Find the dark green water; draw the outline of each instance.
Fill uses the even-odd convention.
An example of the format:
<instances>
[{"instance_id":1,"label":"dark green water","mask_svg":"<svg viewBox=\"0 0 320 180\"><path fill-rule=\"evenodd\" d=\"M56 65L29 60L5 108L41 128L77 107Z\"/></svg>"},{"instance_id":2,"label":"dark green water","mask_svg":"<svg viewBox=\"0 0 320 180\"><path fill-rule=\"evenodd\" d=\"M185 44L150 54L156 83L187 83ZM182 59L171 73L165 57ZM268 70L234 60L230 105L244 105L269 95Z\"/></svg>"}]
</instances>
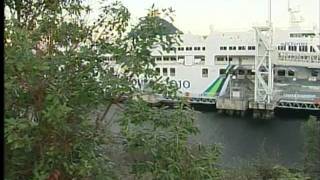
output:
<instances>
[{"instance_id":1,"label":"dark green water","mask_svg":"<svg viewBox=\"0 0 320 180\"><path fill-rule=\"evenodd\" d=\"M198 111L196 123L201 132L194 138L191 140L204 144L209 144L218 143L223 147L221 161L222 165L232 167L239 166L242 161L249 161L257 157L258 152L264 147L266 153L271 157L277 160L278 163L292 167L298 167L302 165L303 155L303 136L301 126L304 121L308 119L308 113L293 111L285 111L280 113L276 113L276 117L271 120L261 120L253 119L249 116L242 118L227 116L216 112L213 107L199 107L194 109Z\"/></svg>"},{"instance_id":2,"label":"dark green water","mask_svg":"<svg viewBox=\"0 0 320 180\"><path fill-rule=\"evenodd\" d=\"M276 117L271 120L266 120L252 119L250 115L242 118L232 117L217 113L214 106L193 106L197 113L196 125L200 128L200 133L196 136L191 138L191 141L204 144L220 144L222 147L222 153L220 161L222 166L233 167L241 166L243 162L250 161L256 158L263 145L266 153L271 157L277 160L277 163L290 167L301 167L303 160L303 135L301 127L304 122L308 119L310 112L290 111L276 112ZM118 119L118 111L116 107L113 107L108 115L112 119ZM117 123L112 123L113 127L112 128L115 133L119 133L119 127Z\"/></svg>"}]
</instances>

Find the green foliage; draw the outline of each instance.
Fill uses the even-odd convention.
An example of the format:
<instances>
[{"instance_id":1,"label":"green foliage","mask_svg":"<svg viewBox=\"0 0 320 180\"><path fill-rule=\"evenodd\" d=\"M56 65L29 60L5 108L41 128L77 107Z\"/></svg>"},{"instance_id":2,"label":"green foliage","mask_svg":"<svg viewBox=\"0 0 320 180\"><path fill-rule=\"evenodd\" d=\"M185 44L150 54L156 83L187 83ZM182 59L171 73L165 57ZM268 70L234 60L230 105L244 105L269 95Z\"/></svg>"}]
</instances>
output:
<instances>
[{"instance_id":1,"label":"green foliage","mask_svg":"<svg viewBox=\"0 0 320 180\"><path fill-rule=\"evenodd\" d=\"M127 140L129 152L136 151L144 154L152 159L133 164L133 175L142 176L147 173L152 173L154 179L210 179L218 175L215 164L218 154L216 147L192 148L188 146L187 138L198 131L193 125L192 111L184 109L182 103L177 110L164 110L150 107L139 99L140 90L133 82L137 78L148 79L148 85L151 92L165 95L174 98L177 93L177 87L173 86L168 80L158 76L154 70L155 60L151 56L150 49L157 46L167 49L173 44L179 44L179 34L172 33L168 34L161 18L171 19L172 9L163 9L161 12L153 7L148 11L161 13L155 16L153 12L141 19L140 23L132 29L132 33L128 33L130 14L126 8L119 2L110 3L101 8L102 12L94 23L87 23L84 17L90 13L90 7L84 6L82 0L60 1L46 1L5 0L5 5L9 10L5 20L5 162L5 178L10 179L48 179L49 176L58 175L60 179L115 179L114 164L105 152L112 138L111 134L106 133L101 125L112 104L119 102L125 94L129 99L121 126L123 134ZM113 55L117 64L121 66L123 73L116 75L112 72L110 62L106 62L104 56L107 54ZM106 106L105 112L96 116L95 121L89 115L100 106ZM138 95L138 101L129 100Z\"/></svg>"},{"instance_id":2,"label":"green foliage","mask_svg":"<svg viewBox=\"0 0 320 180\"><path fill-rule=\"evenodd\" d=\"M56 171L62 179L87 178L114 179L112 168L113 164L104 153L106 142L110 137L96 126L88 117L89 113L99 105L107 103L112 103L112 99L116 97L117 88L103 88L112 86L120 80L106 70L103 61L94 44L101 43L102 39L96 40L94 32L98 27L89 25L82 18L81 14L88 13L89 7L83 6L81 1L38 1L9 0L4 3L10 11L5 22L5 154L5 161L6 165L5 176L9 179L46 179ZM118 2L111 7L115 10L101 15L106 19L103 23L113 22L112 27L123 28L127 26L129 16L128 11ZM120 17L121 21L114 21L111 17ZM108 31L114 30L109 23ZM108 44L117 44L111 39Z\"/></svg>"},{"instance_id":3,"label":"green foliage","mask_svg":"<svg viewBox=\"0 0 320 180\"><path fill-rule=\"evenodd\" d=\"M303 124L302 129L304 133L304 162L304 171L309 175L314 178L316 178L320 177L320 122L316 120L316 118L315 117L311 117L308 121Z\"/></svg>"},{"instance_id":4,"label":"green foliage","mask_svg":"<svg viewBox=\"0 0 320 180\"><path fill-rule=\"evenodd\" d=\"M213 179L219 176L219 172L216 166L216 162L219 155L219 151L216 146L205 147L199 146L191 146L188 142L188 136L197 134L198 130L194 125L194 112L183 103L180 104L174 109L169 110L164 107L160 108L148 106L144 101L138 100L129 103L121 121L122 132L126 138L127 142L126 147L127 151L135 157L132 163L132 172L136 178L163 179Z\"/></svg>"}]
</instances>

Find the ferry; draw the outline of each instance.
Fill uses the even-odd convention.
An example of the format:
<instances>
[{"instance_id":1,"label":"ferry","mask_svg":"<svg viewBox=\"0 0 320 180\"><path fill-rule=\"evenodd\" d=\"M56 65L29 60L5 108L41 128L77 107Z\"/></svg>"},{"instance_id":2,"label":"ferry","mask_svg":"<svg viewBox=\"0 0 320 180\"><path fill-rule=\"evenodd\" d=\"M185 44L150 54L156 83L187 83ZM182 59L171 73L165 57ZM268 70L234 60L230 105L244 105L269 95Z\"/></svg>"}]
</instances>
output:
<instances>
[{"instance_id":1,"label":"ferry","mask_svg":"<svg viewBox=\"0 0 320 180\"><path fill-rule=\"evenodd\" d=\"M228 88L230 79L234 78L234 71L241 75L250 75L254 76L255 62L258 50L257 43L257 33L253 28L252 30L235 32L219 32L212 29L207 36L196 35L189 33L181 35L182 42L178 45L173 45L169 51L165 51L159 46L155 46L151 54L156 63L155 69L160 76L167 78L179 88L180 95L189 97L192 102L215 104L216 97L225 95ZM273 61L274 65L273 70L276 84L286 80L285 83L300 82L298 81L308 82L312 85L320 84L320 32L318 28L301 28L302 19L298 18L299 10L288 7L288 11L290 16L289 27L285 29L279 28L272 28L272 45L274 49ZM163 20L169 27L173 33L180 31L170 23ZM144 79L137 79L138 84L144 84Z\"/></svg>"},{"instance_id":2,"label":"ferry","mask_svg":"<svg viewBox=\"0 0 320 180\"><path fill-rule=\"evenodd\" d=\"M229 79L233 77L230 74L241 67L238 73L243 74L254 75L255 60L257 53L256 33L254 29L248 31L232 32L217 32L211 29L210 35L204 36L196 35L189 33L181 35L182 43L178 46L173 46L169 52L162 50L161 47L156 47L152 52L156 65L155 70L164 78L169 77L171 81L177 85L181 92L181 96L187 96L198 101L202 99L210 103L214 101L215 97L223 95L227 88ZM309 81L312 85L320 84L320 36L319 29L314 27L309 29L301 27L302 19L298 18L299 11L288 7L290 18L290 25L287 29L273 28L273 44L276 56L272 58L275 64L274 71L276 82L286 79L288 84L294 81Z\"/></svg>"}]
</instances>

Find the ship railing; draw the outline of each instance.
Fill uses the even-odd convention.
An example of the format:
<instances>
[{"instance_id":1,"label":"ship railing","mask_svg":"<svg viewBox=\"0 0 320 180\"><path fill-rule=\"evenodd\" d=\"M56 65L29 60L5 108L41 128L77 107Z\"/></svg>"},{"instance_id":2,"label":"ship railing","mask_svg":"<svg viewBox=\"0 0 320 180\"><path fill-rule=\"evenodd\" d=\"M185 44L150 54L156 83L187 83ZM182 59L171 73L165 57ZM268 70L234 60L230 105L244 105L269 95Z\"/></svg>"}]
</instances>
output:
<instances>
[{"instance_id":1,"label":"ship railing","mask_svg":"<svg viewBox=\"0 0 320 180\"><path fill-rule=\"evenodd\" d=\"M320 64L320 53L310 52L280 52L279 51L278 56L279 61L293 62L302 63L316 64Z\"/></svg>"},{"instance_id":2,"label":"ship railing","mask_svg":"<svg viewBox=\"0 0 320 180\"><path fill-rule=\"evenodd\" d=\"M207 93L187 93L184 95L187 99L188 97L189 102L193 103L210 104L215 104L216 102L217 94Z\"/></svg>"},{"instance_id":3,"label":"ship railing","mask_svg":"<svg viewBox=\"0 0 320 180\"><path fill-rule=\"evenodd\" d=\"M293 90L289 91L280 91L274 92L274 94L273 98L274 102L282 102L286 101L295 102L303 102L318 103L320 99L320 92L316 92L300 91L296 91Z\"/></svg>"}]
</instances>

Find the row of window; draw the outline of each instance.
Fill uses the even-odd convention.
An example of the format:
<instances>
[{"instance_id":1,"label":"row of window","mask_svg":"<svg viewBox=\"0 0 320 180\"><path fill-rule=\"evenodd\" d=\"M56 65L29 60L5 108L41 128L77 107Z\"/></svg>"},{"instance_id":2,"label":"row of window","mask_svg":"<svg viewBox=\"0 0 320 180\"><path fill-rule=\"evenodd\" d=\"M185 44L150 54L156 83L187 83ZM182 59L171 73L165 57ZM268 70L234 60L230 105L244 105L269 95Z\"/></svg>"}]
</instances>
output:
<instances>
[{"instance_id":1,"label":"row of window","mask_svg":"<svg viewBox=\"0 0 320 180\"><path fill-rule=\"evenodd\" d=\"M286 74L286 70L278 70L277 72L278 76L285 76ZM292 76L291 77L295 76L295 72L292 70L288 70L287 73L288 71L288 76Z\"/></svg>"},{"instance_id":2,"label":"row of window","mask_svg":"<svg viewBox=\"0 0 320 180\"><path fill-rule=\"evenodd\" d=\"M169 61L184 60L185 58L185 56L166 56L160 57L162 56L157 56L156 58L155 56L155 61ZM205 56L201 55L196 55L195 54L194 59L201 59L199 60L204 62L205 60Z\"/></svg>"},{"instance_id":3,"label":"row of window","mask_svg":"<svg viewBox=\"0 0 320 180\"><path fill-rule=\"evenodd\" d=\"M294 77L295 75L295 71L291 70L287 70L287 71L283 69L279 70L277 72L278 77L279 76L286 76L286 72L287 72L287 76ZM311 74L312 77L317 77L319 73L318 71L312 71Z\"/></svg>"},{"instance_id":4,"label":"row of window","mask_svg":"<svg viewBox=\"0 0 320 180\"><path fill-rule=\"evenodd\" d=\"M176 72L175 69L176 68L167 68L165 67L163 68L162 69L162 76L168 76L168 69L169 69L169 75L172 77L174 77ZM202 77L207 78L208 76L208 70L207 68L203 68L202 71ZM161 68L158 67L155 69L157 73L158 74L160 75L161 73Z\"/></svg>"},{"instance_id":5,"label":"row of window","mask_svg":"<svg viewBox=\"0 0 320 180\"><path fill-rule=\"evenodd\" d=\"M168 76L168 68L162 68L162 75L164 76ZM170 74L170 76L175 76L175 68L169 68ZM156 71L160 76L161 73L161 69L157 67L155 70L156 70Z\"/></svg>"},{"instance_id":6,"label":"row of window","mask_svg":"<svg viewBox=\"0 0 320 180\"><path fill-rule=\"evenodd\" d=\"M252 70L240 70L242 69L238 70L238 74L241 75L254 75L254 71L253 73ZM202 68L202 76L203 78L207 78L209 75L209 73L208 68ZM162 67L162 75L164 76L168 76L168 68L164 67L163 69ZM175 68L169 68L169 75L171 76L175 76ZM222 69L224 68L220 69L219 70L219 75L225 75L226 73L226 69ZM285 70L278 70L278 75L280 76L284 76L285 74ZM288 73L289 76L293 76L295 75L294 71L289 70ZM161 72L161 68L157 67L156 70L156 71L160 76ZM318 75L317 73L316 76Z\"/></svg>"},{"instance_id":7,"label":"row of window","mask_svg":"<svg viewBox=\"0 0 320 180\"><path fill-rule=\"evenodd\" d=\"M170 50L173 51L177 51L175 50L182 51L193 51L191 50L198 51L202 51L200 50L205 51L206 48L204 47L197 46L195 47L189 46L187 47L177 47L179 48L171 47Z\"/></svg>"},{"instance_id":8,"label":"row of window","mask_svg":"<svg viewBox=\"0 0 320 180\"><path fill-rule=\"evenodd\" d=\"M228 57L228 58L224 56L218 56L217 59L217 61L229 61L227 60L232 61L232 57Z\"/></svg>"},{"instance_id":9,"label":"row of window","mask_svg":"<svg viewBox=\"0 0 320 180\"><path fill-rule=\"evenodd\" d=\"M235 46L229 46L227 49L227 46L220 46L220 50L224 51L228 49L229 50L237 50L237 47ZM246 50L246 46L238 46L238 50ZM255 50L255 46L247 46L248 48L248 50Z\"/></svg>"},{"instance_id":10,"label":"row of window","mask_svg":"<svg viewBox=\"0 0 320 180\"><path fill-rule=\"evenodd\" d=\"M288 50L291 51L297 51L298 48L300 52L308 52L308 46L299 46L299 48L296 47L298 46L288 46ZM278 50L282 51L286 51L287 50L287 46L283 45L279 45L281 46L278 46ZM315 52L315 50L311 45L309 48L309 52Z\"/></svg>"},{"instance_id":11,"label":"row of window","mask_svg":"<svg viewBox=\"0 0 320 180\"><path fill-rule=\"evenodd\" d=\"M158 56L154 58L156 59L154 60L159 61L163 61L161 60L166 61L176 61L178 59L179 60L183 59L184 61L185 57L183 56L166 56L160 57L162 56Z\"/></svg>"}]
</instances>

